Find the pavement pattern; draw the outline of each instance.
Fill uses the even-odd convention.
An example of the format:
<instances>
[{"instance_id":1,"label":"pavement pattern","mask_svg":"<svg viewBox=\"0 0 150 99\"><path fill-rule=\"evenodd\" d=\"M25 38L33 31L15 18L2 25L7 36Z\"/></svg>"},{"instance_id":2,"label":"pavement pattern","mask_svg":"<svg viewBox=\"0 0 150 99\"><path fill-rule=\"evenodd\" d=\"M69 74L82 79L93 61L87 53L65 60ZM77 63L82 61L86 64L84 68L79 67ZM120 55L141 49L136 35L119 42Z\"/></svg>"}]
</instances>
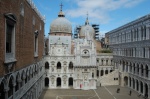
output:
<instances>
[{"instance_id":1,"label":"pavement pattern","mask_svg":"<svg viewBox=\"0 0 150 99\"><path fill-rule=\"evenodd\" d=\"M130 96L129 94L130 88L118 86L104 86L100 87L96 87L98 88L94 90L88 90L72 89L45 89L42 93L39 99L144 99L143 96L138 96L139 94L133 90L131 90L132 92ZM118 93L116 92L117 88L120 88L120 92Z\"/></svg>"}]
</instances>

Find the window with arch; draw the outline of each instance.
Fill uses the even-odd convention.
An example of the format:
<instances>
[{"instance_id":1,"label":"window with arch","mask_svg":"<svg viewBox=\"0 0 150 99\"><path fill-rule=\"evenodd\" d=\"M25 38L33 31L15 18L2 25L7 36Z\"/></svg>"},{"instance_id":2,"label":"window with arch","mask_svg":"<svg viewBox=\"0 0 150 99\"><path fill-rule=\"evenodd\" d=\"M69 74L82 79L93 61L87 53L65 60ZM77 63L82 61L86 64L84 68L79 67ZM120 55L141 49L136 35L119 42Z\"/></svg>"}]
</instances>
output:
<instances>
[{"instance_id":1,"label":"window with arch","mask_svg":"<svg viewBox=\"0 0 150 99\"><path fill-rule=\"evenodd\" d=\"M5 99L5 94L4 87L4 83L2 82L0 82L0 99Z\"/></svg>"},{"instance_id":2,"label":"window with arch","mask_svg":"<svg viewBox=\"0 0 150 99\"><path fill-rule=\"evenodd\" d=\"M69 69L73 69L73 63L71 61L69 64Z\"/></svg>"},{"instance_id":3,"label":"window with arch","mask_svg":"<svg viewBox=\"0 0 150 99\"><path fill-rule=\"evenodd\" d=\"M45 69L49 69L49 63L47 61L45 64Z\"/></svg>"},{"instance_id":4,"label":"window with arch","mask_svg":"<svg viewBox=\"0 0 150 99\"><path fill-rule=\"evenodd\" d=\"M59 61L57 64L57 69L61 69L61 63Z\"/></svg>"},{"instance_id":5,"label":"window with arch","mask_svg":"<svg viewBox=\"0 0 150 99\"><path fill-rule=\"evenodd\" d=\"M94 78L94 73L92 71L92 78Z\"/></svg>"}]
</instances>

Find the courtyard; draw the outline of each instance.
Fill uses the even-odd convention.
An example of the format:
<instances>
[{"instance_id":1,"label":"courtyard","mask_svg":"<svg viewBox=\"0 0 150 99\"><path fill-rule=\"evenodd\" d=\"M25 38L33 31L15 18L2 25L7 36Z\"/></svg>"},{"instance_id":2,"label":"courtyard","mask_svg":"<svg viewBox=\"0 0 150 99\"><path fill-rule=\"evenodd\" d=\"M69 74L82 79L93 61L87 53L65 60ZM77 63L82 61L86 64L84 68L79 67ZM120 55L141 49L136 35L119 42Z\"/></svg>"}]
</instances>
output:
<instances>
[{"instance_id":1,"label":"courtyard","mask_svg":"<svg viewBox=\"0 0 150 99\"><path fill-rule=\"evenodd\" d=\"M41 95L39 99L144 99L143 96L138 96L139 94L133 90L132 91L131 97L129 94L130 89L126 87L116 86L103 86L101 87L97 87L97 89L95 90L83 90L67 89L45 89ZM116 93L117 88L120 88L120 92L118 93Z\"/></svg>"}]
</instances>

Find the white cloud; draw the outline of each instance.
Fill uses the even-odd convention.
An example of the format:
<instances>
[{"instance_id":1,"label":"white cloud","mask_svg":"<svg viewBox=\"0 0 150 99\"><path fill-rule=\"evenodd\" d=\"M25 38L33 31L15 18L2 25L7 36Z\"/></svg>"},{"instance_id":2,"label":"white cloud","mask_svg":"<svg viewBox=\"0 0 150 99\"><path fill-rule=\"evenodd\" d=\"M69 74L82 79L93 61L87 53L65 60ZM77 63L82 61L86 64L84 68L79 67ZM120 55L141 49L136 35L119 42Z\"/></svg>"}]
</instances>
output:
<instances>
[{"instance_id":1,"label":"white cloud","mask_svg":"<svg viewBox=\"0 0 150 99\"><path fill-rule=\"evenodd\" d=\"M103 24L109 22L110 18L108 14L109 11L118 10L116 9L123 8L127 8L132 7L138 4L144 0L75 0L74 2L77 6L77 8L70 9L66 11L68 13L66 14L73 18L78 17L85 17L88 10L90 21L95 22L97 22Z\"/></svg>"}]
</instances>

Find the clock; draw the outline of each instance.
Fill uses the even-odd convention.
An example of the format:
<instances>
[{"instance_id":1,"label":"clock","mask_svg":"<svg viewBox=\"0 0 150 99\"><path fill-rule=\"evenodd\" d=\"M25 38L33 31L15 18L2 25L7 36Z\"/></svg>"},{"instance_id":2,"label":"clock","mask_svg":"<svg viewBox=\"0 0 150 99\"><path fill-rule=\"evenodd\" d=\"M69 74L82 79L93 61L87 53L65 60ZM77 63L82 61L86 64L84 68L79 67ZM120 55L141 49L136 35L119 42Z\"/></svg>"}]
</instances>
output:
<instances>
[{"instance_id":1,"label":"clock","mask_svg":"<svg viewBox=\"0 0 150 99\"><path fill-rule=\"evenodd\" d=\"M56 51L56 53L61 54L62 53L62 49L61 48L57 48Z\"/></svg>"}]
</instances>

